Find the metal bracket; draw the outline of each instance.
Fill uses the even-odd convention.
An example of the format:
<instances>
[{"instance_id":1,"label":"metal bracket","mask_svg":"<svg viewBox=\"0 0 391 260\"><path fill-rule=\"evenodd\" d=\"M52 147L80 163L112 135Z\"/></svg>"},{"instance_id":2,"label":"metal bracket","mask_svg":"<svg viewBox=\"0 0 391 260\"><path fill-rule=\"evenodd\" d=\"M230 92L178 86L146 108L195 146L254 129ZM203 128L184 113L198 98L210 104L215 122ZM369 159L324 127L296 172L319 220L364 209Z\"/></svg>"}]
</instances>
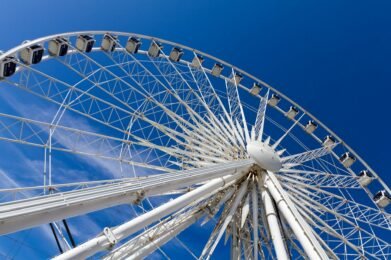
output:
<instances>
[{"instance_id":1,"label":"metal bracket","mask_svg":"<svg viewBox=\"0 0 391 260\"><path fill-rule=\"evenodd\" d=\"M139 191L136 193L137 198L132 202L135 204L140 204L143 199L144 199L145 195L145 191L143 190Z\"/></svg>"},{"instance_id":2,"label":"metal bracket","mask_svg":"<svg viewBox=\"0 0 391 260\"><path fill-rule=\"evenodd\" d=\"M105 235L109 242L111 247L115 245L118 241L115 237L111 229L107 227L105 227L103 231L104 236Z\"/></svg>"}]
</instances>

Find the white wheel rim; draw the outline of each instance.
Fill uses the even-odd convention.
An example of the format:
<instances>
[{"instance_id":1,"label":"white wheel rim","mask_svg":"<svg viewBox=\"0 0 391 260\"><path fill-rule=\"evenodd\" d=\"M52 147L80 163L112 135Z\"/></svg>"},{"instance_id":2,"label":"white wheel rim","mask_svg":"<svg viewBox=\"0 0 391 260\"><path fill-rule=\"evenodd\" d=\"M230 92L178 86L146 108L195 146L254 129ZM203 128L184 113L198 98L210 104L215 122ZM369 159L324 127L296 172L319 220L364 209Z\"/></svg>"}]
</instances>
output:
<instances>
[{"instance_id":1,"label":"white wheel rim","mask_svg":"<svg viewBox=\"0 0 391 260\"><path fill-rule=\"evenodd\" d=\"M58 108L57 113L38 121L37 117L0 113L0 139L22 144L21 149L26 146L39 147L45 151L45 177L43 185L27 188L5 188L0 191L7 203L0 204L0 218L4 220L2 233L17 231L16 216L23 222L34 213L15 210L17 206L32 207L31 201L19 201L31 191L49 192L49 187L56 187L59 194L74 189L87 192L86 187L98 187L103 184L110 185L93 194L104 194L115 197L110 203L91 203L91 208L75 205L73 213L53 213L54 219L78 215L128 202L117 198L116 189L120 188L131 194L137 193L133 200L144 200L146 204L141 204L141 209L153 207L147 196L157 196L158 194L140 192L140 185L151 188L161 182L162 192L185 193L187 188L212 179L202 176L185 181L183 176L175 175L175 171L189 170L199 168L209 170L231 164L233 170L248 173L250 165L254 163L246 147L252 139L258 139L280 154L271 154L272 158L279 157L284 167L268 177L267 173L249 181L238 205L242 211L251 208L252 216L260 215L256 221L247 216L245 227L236 230L240 217L235 215L226 226L217 224L217 231L222 234L228 227L230 236L240 233L236 239L231 239L231 253L245 257L265 256L275 257L272 248L282 241L261 242L271 232L263 215L262 187L257 188L261 179L267 183L269 177L278 183L276 192L284 190L287 207L295 206L294 214L299 214L308 227L300 226L311 237L307 242L313 242L319 257L388 258L391 253L389 243L390 215L373 201L373 194L379 190L391 191L375 171L334 133L307 111L274 88L244 71L214 57L182 45L151 37L129 33L90 31L53 35L25 43L1 55L0 61L10 56L15 56L26 47L41 43L46 49L50 40L60 37L69 38L69 53L63 57L44 56L40 65L25 65L19 60L17 73L0 81L0 85L37 96L33 98ZM77 183L70 185L56 185L56 175L52 174L52 153L64 152L99 162L111 161L119 165L122 172L115 181ZM162 220L155 228L166 223L164 218L172 214L179 228L168 225L171 233L156 235L157 247L130 235L133 251L127 249L123 256L141 257L157 249L164 256L170 256L161 247L203 215L194 212L207 201L218 205L227 193L231 195L226 201L233 204L239 193L224 183L220 192L192 205L180 214L175 211L158 217ZM280 224L280 233L285 239L286 252L293 257L310 254L303 241L284 215L273 221ZM75 48L76 37L85 34L92 35L97 39L96 46L100 45L102 36L107 33L118 36L115 52L104 52L98 47L86 55ZM129 180L117 179L121 177L142 176L141 170L147 174L169 172L167 179L158 178L154 181L141 180L133 185L138 189L126 190L123 185ZM203 251L199 252L179 241L180 245L192 256L205 257L212 254L220 238L213 232ZM74 121L64 125L63 117L70 115L90 121L92 131L76 128ZM139 37L143 44L138 54L130 54L124 49L129 36ZM372 184L364 187L358 181L358 169L366 169L373 174ZM148 57L147 52L151 42L161 42L164 48L158 58ZM186 53L178 63L169 58L172 47L180 47ZM338 159L347 151L356 159L353 165L346 168ZM305 124L311 119L320 127L310 134L305 133ZM219 77L212 76L212 66L218 62L225 68ZM321 145L325 135L332 135L336 143L327 148ZM192 60L200 54L205 60L201 68L191 67ZM274 94L281 96L280 103L272 108L266 102ZM263 88L256 96L250 94L253 81ZM296 112L287 112L291 105L298 110L292 121L287 118ZM37 217L36 222L32 221L25 228L45 223ZM244 79L240 82L231 79L231 75L241 74ZM227 210L218 214L223 221L229 214ZM121 250L113 248L111 254L120 254ZM77 248L66 252L77 256ZM44 199L51 196L40 194L37 198ZM267 163L255 161L265 169ZM259 248L251 243L260 240ZM63 68L60 74L52 69ZM258 226L259 232L254 232L254 225ZM259 198L254 205L253 196ZM10 200L8 194L16 195ZM64 235L62 244L67 243ZM129 253L139 251L140 255ZM56 229L61 234L61 226ZM106 238L110 240L110 230Z\"/></svg>"}]
</instances>

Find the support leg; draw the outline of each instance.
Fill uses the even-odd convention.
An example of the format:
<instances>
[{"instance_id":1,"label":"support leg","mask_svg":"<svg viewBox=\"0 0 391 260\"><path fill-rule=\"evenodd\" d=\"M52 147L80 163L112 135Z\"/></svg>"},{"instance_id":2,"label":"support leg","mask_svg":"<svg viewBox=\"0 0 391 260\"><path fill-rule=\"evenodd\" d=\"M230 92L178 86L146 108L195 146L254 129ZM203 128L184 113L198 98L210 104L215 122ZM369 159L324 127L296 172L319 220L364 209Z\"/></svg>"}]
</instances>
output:
<instances>
[{"instance_id":1,"label":"support leg","mask_svg":"<svg viewBox=\"0 0 391 260\"><path fill-rule=\"evenodd\" d=\"M329 259L326 253L312 232L313 232L309 225L307 224L299 213L291 200L285 195L284 191L279 183L277 179L272 172L268 171L264 178L264 182L265 186L270 193L276 204L280 213L282 214L294 233L296 237L302 246L305 252L310 259Z\"/></svg>"}]
</instances>

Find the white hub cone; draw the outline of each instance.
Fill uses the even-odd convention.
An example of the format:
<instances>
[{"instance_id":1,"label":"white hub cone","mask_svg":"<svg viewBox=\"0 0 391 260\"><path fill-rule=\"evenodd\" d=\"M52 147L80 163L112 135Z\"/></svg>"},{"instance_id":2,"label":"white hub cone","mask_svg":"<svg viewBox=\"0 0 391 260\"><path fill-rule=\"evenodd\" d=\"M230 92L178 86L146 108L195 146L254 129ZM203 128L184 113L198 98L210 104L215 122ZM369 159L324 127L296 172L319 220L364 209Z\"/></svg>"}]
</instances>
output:
<instances>
[{"instance_id":1,"label":"white hub cone","mask_svg":"<svg viewBox=\"0 0 391 260\"><path fill-rule=\"evenodd\" d=\"M278 172L282 167L282 163L280 157L277 153L272 147L265 143L261 141L252 141L248 143L247 147L247 151L251 158L262 168L266 170L274 172Z\"/></svg>"}]
</instances>

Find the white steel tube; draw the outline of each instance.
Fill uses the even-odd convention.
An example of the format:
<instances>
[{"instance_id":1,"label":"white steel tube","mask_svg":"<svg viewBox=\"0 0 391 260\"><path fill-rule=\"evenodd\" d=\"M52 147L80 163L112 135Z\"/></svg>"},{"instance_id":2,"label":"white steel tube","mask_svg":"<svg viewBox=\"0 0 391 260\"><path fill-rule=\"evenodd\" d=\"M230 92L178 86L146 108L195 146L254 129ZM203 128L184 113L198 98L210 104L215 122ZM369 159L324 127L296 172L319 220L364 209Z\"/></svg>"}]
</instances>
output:
<instances>
[{"instance_id":1,"label":"white steel tube","mask_svg":"<svg viewBox=\"0 0 391 260\"><path fill-rule=\"evenodd\" d=\"M189 226L193 224L206 213L205 205L201 205L201 206L189 212L184 213L185 217L182 216L176 217L182 220L178 222L176 218L175 218L164 224L164 228L155 226L155 229L159 229L160 233L159 235L152 229L145 232L140 235L144 240L144 244L140 244L143 246L130 248L129 250L129 244L136 242L138 244L137 238L133 240L129 241L104 258L105 260L118 259L139 259L144 258L151 253L156 250L157 246L161 246L177 235ZM212 202L211 204L207 203L208 207L213 208L219 209L221 205L225 203L227 199L231 197L233 193L233 190L227 192L221 200ZM155 239L151 240L149 233L150 231Z\"/></svg>"},{"instance_id":2,"label":"white steel tube","mask_svg":"<svg viewBox=\"0 0 391 260\"><path fill-rule=\"evenodd\" d=\"M233 260L238 260L240 255L239 234L238 236L238 227L236 219L236 217L234 217L234 218L231 225L232 225L232 229L231 248L231 255L230 259Z\"/></svg>"},{"instance_id":3,"label":"white steel tube","mask_svg":"<svg viewBox=\"0 0 391 260\"><path fill-rule=\"evenodd\" d=\"M131 255L126 257L127 260L134 259L143 259L158 248L159 247L169 241L173 237L177 235L192 224L199 218L201 214L193 215L190 219L185 222L179 224L171 229L166 231L163 235L157 238L156 240L152 241L141 248ZM121 258L124 259L126 258Z\"/></svg>"},{"instance_id":4,"label":"white steel tube","mask_svg":"<svg viewBox=\"0 0 391 260\"><path fill-rule=\"evenodd\" d=\"M212 195L217 192L219 188L223 187L231 181L242 177L244 172L240 174L230 175L212 180L200 187L162 205L119 226L111 230L112 233L117 241L119 241L127 237L148 225L162 218L163 217L172 213L208 194ZM109 248L110 244L108 239L105 235L101 235L85 243L54 258L55 260L72 259L83 259L98 252Z\"/></svg>"},{"instance_id":5,"label":"white steel tube","mask_svg":"<svg viewBox=\"0 0 391 260\"><path fill-rule=\"evenodd\" d=\"M150 176L149 178L129 180L123 183L119 183L75 191L53 194L45 196L8 203L0 205L0 234L12 233L16 231L51 222L57 220L79 215L125 203L129 203L136 200L141 192L146 196L152 196L157 195L180 188L210 180L217 177L235 173L244 169L252 164L252 160L244 160L237 162L190 170L167 174Z\"/></svg>"},{"instance_id":6,"label":"white steel tube","mask_svg":"<svg viewBox=\"0 0 391 260\"><path fill-rule=\"evenodd\" d=\"M276 211L274 207L273 202L268 191L264 189L262 189L262 200L264 204L265 212L268 226L271 234L271 238L273 243L275 252L278 260L287 260L289 259L288 254L286 250L285 244L280 227L280 226Z\"/></svg>"},{"instance_id":7,"label":"white steel tube","mask_svg":"<svg viewBox=\"0 0 391 260\"><path fill-rule=\"evenodd\" d=\"M241 185L238 191L230 210L229 213L225 219L215 240L214 243L211 248L206 259L209 259L217 246L228 225L231 221L233 217L236 212L239 205L247 191L248 181L249 180L245 180Z\"/></svg>"},{"instance_id":8,"label":"white steel tube","mask_svg":"<svg viewBox=\"0 0 391 260\"><path fill-rule=\"evenodd\" d=\"M306 224L304 220L295 207L292 201L285 195L283 190L277 179L272 172L268 171L265 177L264 182L267 189L270 193L274 200L279 210L282 214L294 233L298 240L301 244L305 252L310 259L328 259L328 257L324 250L314 236L311 229L308 224Z\"/></svg>"},{"instance_id":9,"label":"white steel tube","mask_svg":"<svg viewBox=\"0 0 391 260\"><path fill-rule=\"evenodd\" d=\"M254 260L258 260L258 209L259 211L258 204L258 195L257 188L254 181L254 184L252 188L252 209L253 229L253 258Z\"/></svg>"}]
</instances>

